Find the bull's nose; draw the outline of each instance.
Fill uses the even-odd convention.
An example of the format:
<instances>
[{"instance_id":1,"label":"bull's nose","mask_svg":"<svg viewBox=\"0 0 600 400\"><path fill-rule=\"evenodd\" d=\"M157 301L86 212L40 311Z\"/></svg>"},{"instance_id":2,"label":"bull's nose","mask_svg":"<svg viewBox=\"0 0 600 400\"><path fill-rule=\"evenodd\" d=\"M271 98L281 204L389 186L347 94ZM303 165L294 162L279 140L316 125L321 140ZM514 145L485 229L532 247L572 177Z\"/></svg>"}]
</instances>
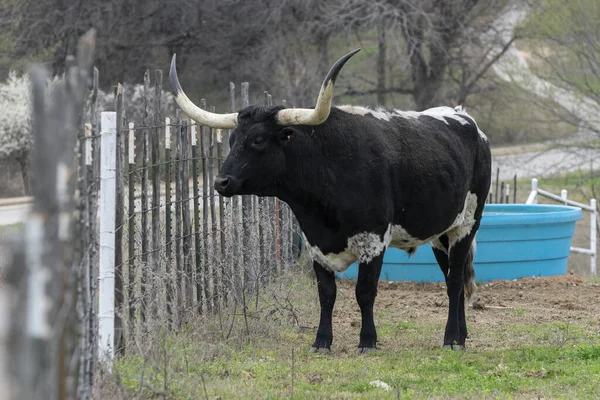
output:
<instances>
[{"instance_id":1,"label":"bull's nose","mask_svg":"<svg viewBox=\"0 0 600 400\"><path fill-rule=\"evenodd\" d=\"M225 191L229 185L231 181L231 179L227 176L222 177L218 175L215 179L214 188L219 192Z\"/></svg>"}]
</instances>

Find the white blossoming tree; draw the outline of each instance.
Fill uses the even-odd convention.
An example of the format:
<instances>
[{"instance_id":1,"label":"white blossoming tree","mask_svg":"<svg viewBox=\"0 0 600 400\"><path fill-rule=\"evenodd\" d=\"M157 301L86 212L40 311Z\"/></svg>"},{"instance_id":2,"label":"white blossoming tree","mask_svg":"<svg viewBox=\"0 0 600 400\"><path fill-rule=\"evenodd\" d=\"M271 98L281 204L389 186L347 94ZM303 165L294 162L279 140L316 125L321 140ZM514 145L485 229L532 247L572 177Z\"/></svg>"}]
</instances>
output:
<instances>
[{"instance_id":1,"label":"white blossoming tree","mask_svg":"<svg viewBox=\"0 0 600 400\"><path fill-rule=\"evenodd\" d=\"M0 84L0 159L16 160L20 166L25 194L29 194L29 156L32 148L31 115L31 92L29 79L26 74L20 75L13 71L11 71L5 84ZM143 85L133 85L125 84L124 91L126 113L129 120L141 123L144 116ZM98 110L114 110L115 97L113 93L106 93L100 90L98 94ZM174 103L171 93L163 91L162 98L162 112L170 116L174 111ZM51 91L60 78L56 77L48 81L48 95ZM154 87L151 91L152 95Z\"/></svg>"},{"instance_id":2,"label":"white blossoming tree","mask_svg":"<svg viewBox=\"0 0 600 400\"><path fill-rule=\"evenodd\" d=\"M16 160L20 165L25 193L29 195L29 156L32 145L31 122L31 94L30 83L27 75L18 76L15 71L9 73L6 83L0 85L0 158Z\"/></svg>"}]
</instances>

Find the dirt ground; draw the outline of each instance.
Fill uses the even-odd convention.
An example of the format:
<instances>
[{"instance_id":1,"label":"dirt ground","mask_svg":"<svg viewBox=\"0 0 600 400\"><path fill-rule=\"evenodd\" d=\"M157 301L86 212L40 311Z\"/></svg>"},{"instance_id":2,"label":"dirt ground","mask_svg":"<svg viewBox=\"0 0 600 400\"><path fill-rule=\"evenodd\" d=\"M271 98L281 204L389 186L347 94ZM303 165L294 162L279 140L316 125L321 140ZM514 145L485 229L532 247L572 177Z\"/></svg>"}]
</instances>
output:
<instances>
[{"instance_id":1,"label":"dirt ground","mask_svg":"<svg viewBox=\"0 0 600 400\"><path fill-rule=\"evenodd\" d=\"M600 337L600 283L572 274L562 276L518 279L510 281L493 281L479 284L478 300L474 307L470 303L466 311L469 333L467 348L482 350L486 349L515 348L525 344L541 344L551 342L555 344L570 340L588 340L597 341ZM419 346L427 348L435 348L441 345L448 309L445 285L441 283L426 283L381 281L375 305L375 323L378 328L379 348L391 350L396 347ZM354 282L338 281L337 303L334 312L334 345L339 352L355 351L361 319L354 295ZM542 325L548 327L543 335L529 327Z\"/></svg>"}]
</instances>

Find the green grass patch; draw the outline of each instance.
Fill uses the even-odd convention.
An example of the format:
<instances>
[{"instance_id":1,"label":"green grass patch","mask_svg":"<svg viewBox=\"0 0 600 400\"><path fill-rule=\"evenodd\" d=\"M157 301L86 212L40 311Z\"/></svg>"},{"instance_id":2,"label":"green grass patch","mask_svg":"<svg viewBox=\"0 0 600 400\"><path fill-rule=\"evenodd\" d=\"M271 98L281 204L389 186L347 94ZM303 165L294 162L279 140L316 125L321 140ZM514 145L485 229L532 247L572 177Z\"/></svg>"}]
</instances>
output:
<instances>
[{"instance_id":1,"label":"green grass patch","mask_svg":"<svg viewBox=\"0 0 600 400\"><path fill-rule=\"evenodd\" d=\"M335 351L330 355L314 355L307 350L313 333L284 329L279 339L255 338L242 347L220 342L218 353L206 358L206 344L192 340L184 334L168 337L157 352L168 355L161 362L159 357L153 361L138 355L129 356L118 361L115 370L125 388L132 395L139 390L142 374L148 383L143 390L144 397L149 398L156 394L152 390L166 390L168 397L183 399L220 397L230 399L260 398L271 399L285 398L306 399L329 398L363 399L374 398L388 399L407 398L511 398L532 397L569 398L592 398L597 394L600 380L600 342L591 338L580 328L570 327L568 340L558 344L545 340L556 329L565 329L559 324L533 324L529 325L513 325L503 331L507 337L521 331L530 334L532 339L515 348L478 350L474 348L464 352L455 352L437 348L396 348L392 351L384 349L359 356L353 353ZM422 334L432 326L405 321L396 322L384 321L378 329L383 339L392 335ZM370 383L376 380L384 382L392 388L389 392Z\"/></svg>"},{"instance_id":2,"label":"green grass patch","mask_svg":"<svg viewBox=\"0 0 600 400\"><path fill-rule=\"evenodd\" d=\"M500 398L519 397L531 394L555 398L593 398L597 393L600 376L600 346L585 345L566 348L536 346L509 350L453 352L449 351L415 349L392 353L382 351L364 356L345 355L317 356L301 349L292 366L291 352L280 348L275 351L257 348L240 352L233 356L204 361L187 370L179 362L170 364L169 395L178 398L197 398L188 391L203 381L209 398L288 398L294 391L294 398L410 398L417 397ZM146 369L146 378L152 382L152 387L161 387L165 375L153 372L153 368L144 365L140 357L130 357L119 362L116 369L125 386L135 390L139 385L142 370ZM374 380L385 382L392 388L391 392L371 385Z\"/></svg>"}]
</instances>

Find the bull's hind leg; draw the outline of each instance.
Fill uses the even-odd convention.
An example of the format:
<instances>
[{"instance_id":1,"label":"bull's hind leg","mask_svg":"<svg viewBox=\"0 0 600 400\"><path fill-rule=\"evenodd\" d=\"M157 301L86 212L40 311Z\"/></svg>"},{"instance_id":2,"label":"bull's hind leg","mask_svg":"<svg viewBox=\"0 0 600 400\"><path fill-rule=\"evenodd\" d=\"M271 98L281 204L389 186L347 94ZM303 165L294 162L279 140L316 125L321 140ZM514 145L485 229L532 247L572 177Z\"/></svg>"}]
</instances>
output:
<instances>
[{"instance_id":1,"label":"bull's hind leg","mask_svg":"<svg viewBox=\"0 0 600 400\"><path fill-rule=\"evenodd\" d=\"M374 302L377 294L378 283L383 263L384 250L379 255L375 257L367 263L360 262L359 267L359 271L356 289L356 298L361 311L362 321L360 335L360 339L357 352L362 353L376 348L377 336L373 315Z\"/></svg>"},{"instance_id":2,"label":"bull's hind leg","mask_svg":"<svg viewBox=\"0 0 600 400\"><path fill-rule=\"evenodd\" d=\"M470 247L464 264L462 277L463 287L462 292L458 297L458 315L454 318L451 307L450 310L448 320L458 318L458 340L453 337L449 337L449 329L452 331L453 327L449 328L450 322L448 322L445 336L444 345L459 349L463 347L468 334L465 313L465 298L464 293L468 291L470 293L472 289L474 273L472 264L473 252ZM449 245L448 237L444 235L432 243L432 248L437 261L446 279L447 288L450 288L452 285L449 281L450 264L448 251ZM449 300L451 297L450 290L448 290Z\"/></svg>"},{"instance_id":3,"label":"bull's hind leg","mask_svg":"<svg viewBox=\"0 0 600 400\"><path fill-rule=\"evenodd\" d=\"M314 352L329 353L333 338L332 327L332 314L336 298L337 287L334 273L326 269L317 262L313 262L313 266L316 274L318 290L321 309L319 326L316 337L310 352Z\"/></svg>"}]
</instances>

